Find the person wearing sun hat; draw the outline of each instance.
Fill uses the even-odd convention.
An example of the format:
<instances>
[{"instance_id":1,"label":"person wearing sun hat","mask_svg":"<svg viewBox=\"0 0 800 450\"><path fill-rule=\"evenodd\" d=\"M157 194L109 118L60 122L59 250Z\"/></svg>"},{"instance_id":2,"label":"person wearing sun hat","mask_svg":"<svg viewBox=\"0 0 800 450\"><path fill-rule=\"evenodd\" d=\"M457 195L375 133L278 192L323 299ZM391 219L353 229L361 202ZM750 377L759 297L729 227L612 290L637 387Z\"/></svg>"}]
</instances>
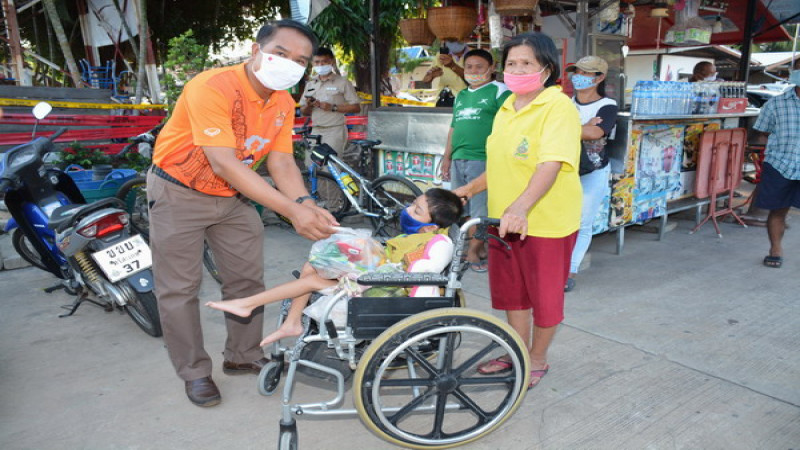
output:
<instances>
[{"instance_id":1,"label":"person wearing sun hat","mask_svg":"<svg viewBox=\"0 0 800 450\"><path fill-rule=\"evenodd\" d=\"M604 59L596 56L587 56L582 58L575 64L567 68L575 93L573 100L579 112L582 126L581 135L581 157L579 171L583 193L583 202L580 227L571 260L569 276L564 290L570 292L576 285L575 277L591 242L593 224L602 203L609 190L610 167L605 147L607 139L613 137L618 109L616 101L605 96L605 80L609 65Z\"/></svg>"}]
</instances>

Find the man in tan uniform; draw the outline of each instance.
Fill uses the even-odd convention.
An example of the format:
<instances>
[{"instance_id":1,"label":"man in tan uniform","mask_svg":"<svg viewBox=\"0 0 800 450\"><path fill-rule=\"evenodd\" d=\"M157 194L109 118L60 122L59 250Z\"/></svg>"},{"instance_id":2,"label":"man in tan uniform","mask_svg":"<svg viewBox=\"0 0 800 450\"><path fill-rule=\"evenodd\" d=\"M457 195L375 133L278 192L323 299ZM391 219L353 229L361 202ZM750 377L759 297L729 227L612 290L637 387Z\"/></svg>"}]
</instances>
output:
<instances>
[{"instance_id":1,"label":"man in tan uniform","mask_svg":"<svg viewBox=\"0 0 800 450\"><path fill-rule=\"evenodd\" d=\"M322 136L322 142L327 144L341 154L347 143L347 129L345 125L345 113L360 113L359 99L353 86L347 79L334 72L335 59L330 49L320 47L313 57L312 62L316 76L307 83L303 96L300 101L301 113L305 116L311 116L313 129L312 133ZM309 158L307 154L306 164Z\"/></svg>"}]
</instances>

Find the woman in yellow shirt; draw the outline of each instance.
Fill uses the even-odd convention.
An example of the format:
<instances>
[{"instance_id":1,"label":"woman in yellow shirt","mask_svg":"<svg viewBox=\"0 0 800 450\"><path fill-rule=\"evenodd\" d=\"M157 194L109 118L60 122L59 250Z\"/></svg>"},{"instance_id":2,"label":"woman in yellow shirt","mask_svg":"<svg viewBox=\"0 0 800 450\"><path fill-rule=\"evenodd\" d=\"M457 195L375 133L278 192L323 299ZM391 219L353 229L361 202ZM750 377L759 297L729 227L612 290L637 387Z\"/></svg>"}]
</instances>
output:
<instances>
[{"instance_id":1,"label":"woman in yellow shirt","mask_svg":"<svg viewBox=\"0 0 800 450\"><path fill-rule=\"evenodd\" d=\"M531 360L531 387L535 386L548 371L547 352L559 323L563 320L564 286L568 275L571 256L580 222L582 194L578 172L581 129L579 115L571 101L556 84L560 71L557 51L552 40L542 33L525 33L507 43L503 50L504 82L513 93L505 102L495 117L492 133L487 140L487 169L484 175L456 191L460 195L468 197L487 189L489 216L501 218L500 227L495 232L511 246L510 252L496 242L489 242L489 279L493 308L506 311L508 321L527 343ZM481 364L478 371L483 374L496 374L511 370L511 365L504 356Z\"/></svg>"}]
</instances>

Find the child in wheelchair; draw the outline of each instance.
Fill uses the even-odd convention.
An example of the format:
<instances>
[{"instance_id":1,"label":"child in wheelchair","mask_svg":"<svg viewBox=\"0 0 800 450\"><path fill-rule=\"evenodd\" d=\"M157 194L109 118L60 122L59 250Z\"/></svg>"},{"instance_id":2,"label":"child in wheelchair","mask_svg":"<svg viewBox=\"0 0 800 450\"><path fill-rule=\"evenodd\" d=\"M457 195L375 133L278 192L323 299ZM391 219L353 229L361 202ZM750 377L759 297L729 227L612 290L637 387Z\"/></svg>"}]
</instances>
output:
<instances>
[{"instance_id":1,"label":"child in wheelchair","mask_svg":"<svg viewBox=\"0 0 800 450\"><path fill-rule=\"evenodd\" d=\"M406 270L414 262L424 257L424 251L433 240L449 227L458 221L463 211L462 199L451 192L443 189L433 188L418 197L401 213L401 226L405 234L388 240L386 244L386 261L393 263L401 263ZM314 262L313 257L310 262L305 263L297 280L291 281L249 297L221 302L207 302L206 306L242 317L248 317L254 309L259 306L289 298L293 298L287 317L277 330L263 339L260 345L264 346L284 338L299 336L303 332L302 315L312 293L336 286L340 280L331 278L332 272L324 270L325 261ZM364 272L376 269L374 264L352 264L352 273L339 273L340 276L354 279ZM338 247L343 253L347 253L346 244L340 243Z\"/></svg>"}]
</instances>

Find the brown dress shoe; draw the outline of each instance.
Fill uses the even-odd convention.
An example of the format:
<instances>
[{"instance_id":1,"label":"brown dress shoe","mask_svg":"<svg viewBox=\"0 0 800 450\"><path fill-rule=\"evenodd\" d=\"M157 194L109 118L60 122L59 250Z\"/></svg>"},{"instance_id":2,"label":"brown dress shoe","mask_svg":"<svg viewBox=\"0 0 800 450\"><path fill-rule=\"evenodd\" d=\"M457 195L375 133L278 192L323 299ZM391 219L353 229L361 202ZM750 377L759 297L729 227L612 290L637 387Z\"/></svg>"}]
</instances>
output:
<instances>
[{"instance_id":1,"label":"brown dress shoe","mask_svg":"<svg viewBox=\"0 0 800 450\"><path fill-rule=\"evenodd\" d=\"M236 363L229 361L223 361L223 372L228 375L253 374L259 374L262 368L271 361L268 358L264 357L250 363Z\"/></svg>"},{"instance_id":2,"label":"brown dress shoe","mask_svg":"<svg viewBox=\"0 0 800 450\"><path fill-rule=\"evenodd\" d=\"M221 395L219 390L213 381L210 376L185 382L185 387L186 393L190 401L197 406L206 407L215 406L221 402Z\"/></svg>"}]
</instances>

